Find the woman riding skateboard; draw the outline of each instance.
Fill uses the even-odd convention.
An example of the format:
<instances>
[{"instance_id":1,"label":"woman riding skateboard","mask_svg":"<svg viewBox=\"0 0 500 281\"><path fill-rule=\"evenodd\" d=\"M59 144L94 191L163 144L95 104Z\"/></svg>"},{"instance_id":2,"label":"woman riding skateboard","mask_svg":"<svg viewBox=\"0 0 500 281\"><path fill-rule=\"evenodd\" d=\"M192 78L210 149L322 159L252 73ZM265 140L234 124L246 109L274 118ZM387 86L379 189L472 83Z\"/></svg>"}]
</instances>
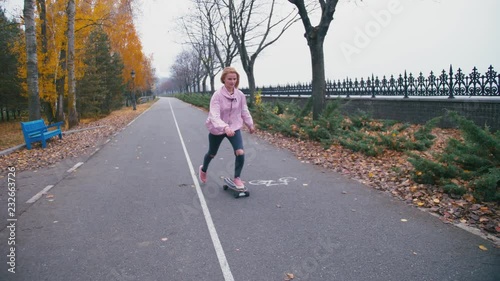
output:
<instances>
[{"instance_id":1,"label":"woman riding skateboard","mask_svg":"<svg viewBox=\"0 0 500 281\"><path fill-rule=\"evenodd\" d=\"M244 123L252 134L255 130L252 117L248 109L245 95L238 88L240 76L234 67L227 67L222 70L221 81L224 85L211 96L209 113L205 124L209 131L208 140L209 138L209 149L204 158L203 164L199 168L199 178L201 182L206 183L207 177L207 171L209 164L216 154L224 138L228 138L234 150L235 158L234 185L239 189L244 189L244 185L240 177L244 163L244 159L243 141L241 133L241 129Z\"/></svg>"}]
</instances>

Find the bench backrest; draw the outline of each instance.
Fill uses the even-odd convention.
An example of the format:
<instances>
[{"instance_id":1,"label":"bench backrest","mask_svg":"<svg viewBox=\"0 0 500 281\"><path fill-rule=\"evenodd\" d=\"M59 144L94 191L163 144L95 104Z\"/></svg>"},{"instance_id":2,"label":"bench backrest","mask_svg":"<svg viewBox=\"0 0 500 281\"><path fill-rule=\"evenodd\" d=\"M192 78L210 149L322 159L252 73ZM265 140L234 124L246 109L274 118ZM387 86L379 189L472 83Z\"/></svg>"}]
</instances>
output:
<instances>
[{"instance_id":1,"label":"bench backrest","mask_svg":"<svg viewBox=\"0 0 500 281\"><path fill-rule=\"evenodd\" d=\"M30 135L30 134L35 132L36 133L45 132L47 131L47 127L44 122L43 119L39 119L41 120L37 120L25 122L21 122L21 125L23 133L24 134Z\"/></svg>"}]
</instances>

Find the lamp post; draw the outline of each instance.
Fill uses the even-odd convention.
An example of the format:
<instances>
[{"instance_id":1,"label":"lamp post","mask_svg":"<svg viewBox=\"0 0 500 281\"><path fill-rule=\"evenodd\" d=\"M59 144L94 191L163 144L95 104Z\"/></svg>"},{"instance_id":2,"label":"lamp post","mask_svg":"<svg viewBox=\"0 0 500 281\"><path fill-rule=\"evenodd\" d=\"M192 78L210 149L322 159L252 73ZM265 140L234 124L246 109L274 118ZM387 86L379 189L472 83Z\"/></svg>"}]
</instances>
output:
<instances>
[{"instance_id":1,"label":"lamp post","mask_svg":"<svg viewBox=\"0 0 500 281\"><path fill-rule=\"evenodd\" d=\"M133 69L130 74L131 74L132 80L132 100L133 110L136 110L136 105L135 88L135 72Z\"/></svg>"}]
</instances>

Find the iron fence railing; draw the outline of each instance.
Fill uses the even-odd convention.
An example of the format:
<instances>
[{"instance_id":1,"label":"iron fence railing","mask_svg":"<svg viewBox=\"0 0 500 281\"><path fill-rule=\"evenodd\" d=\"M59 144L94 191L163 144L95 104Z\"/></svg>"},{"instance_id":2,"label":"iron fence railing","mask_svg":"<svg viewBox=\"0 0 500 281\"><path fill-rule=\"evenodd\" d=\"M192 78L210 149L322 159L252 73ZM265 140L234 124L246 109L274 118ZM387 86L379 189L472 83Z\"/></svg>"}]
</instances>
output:
<instances>
[{"instance_id":1,"label":"iron fence railing","mask_svg":"<svg viewBox=\"0 0 500 281\"><path fill-rule=\"evenodd\" d=\"M397 78L392 75L388 78L384 75L382 79L373 76L366 79L351 79L347 78L342 81L326 81L326 97L339 96L343 97L358 96L365 96L369 97L386 96L402 97L407 98L411 96L422 97L445 97L452 98L460 96L479 97L483 96L488 97L500 96L499 88L500 82L500 75L490 66L487 72L481 74L475 66L470 74L466 75L460 68L454 73L451 65L448 73L445 69L438 76L432 72L426 77L421 73L416 77L412 74L407 75L406 71ZM306 97L311 95L312 89L312 84L300 84L257 88L263 96L292 97ZM244 93L249 94L249 89L241 89Z\"/></svg>"}]
</instances>

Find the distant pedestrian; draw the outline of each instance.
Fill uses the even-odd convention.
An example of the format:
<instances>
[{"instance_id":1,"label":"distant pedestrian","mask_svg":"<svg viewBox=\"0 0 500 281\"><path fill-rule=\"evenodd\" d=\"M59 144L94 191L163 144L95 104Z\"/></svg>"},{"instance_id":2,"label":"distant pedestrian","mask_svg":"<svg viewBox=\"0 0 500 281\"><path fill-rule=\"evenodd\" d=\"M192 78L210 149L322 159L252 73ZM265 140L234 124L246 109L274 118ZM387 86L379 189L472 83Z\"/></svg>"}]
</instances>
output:
<instances>
[{"instance_id":1,"label":"distant pedestrian","mask_svg":"<svg viewBox=\"0 0 500 281\"><path fill-rule=\"evenodd\" d=\"M216 154L224 138L228 138L234 150L235 158L234 182L237 188L243 189L244 185L240 177L242 169L244 165L244 159L243 141L241 133L241 129L244 123L252 134L255 130L252 117L248 109L245 94L238 89L240 76L234 67L227 67L222 70L221 81L224 85L214 93L211 99L208 117L205 124L209 131L208 140L209 138L209 149L204 158L203 164L199 168L199 178L201 182L206 183L207 177L207 171L209 164Z\"/></svg>"}]
</instances>

